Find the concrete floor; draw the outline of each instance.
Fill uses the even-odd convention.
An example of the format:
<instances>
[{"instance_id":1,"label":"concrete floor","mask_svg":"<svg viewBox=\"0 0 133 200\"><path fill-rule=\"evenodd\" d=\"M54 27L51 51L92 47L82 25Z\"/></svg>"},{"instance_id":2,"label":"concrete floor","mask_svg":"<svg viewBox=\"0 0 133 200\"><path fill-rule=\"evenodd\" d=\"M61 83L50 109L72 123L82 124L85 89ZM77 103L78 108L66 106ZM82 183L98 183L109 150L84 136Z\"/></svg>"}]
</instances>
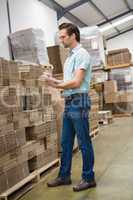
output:
<instances>
[{"instance_id":1,"label":"concrete floor","mask_svg":"<svg viewBox=\"0 0 133 200\"><path fill-rule=\"evenodd\" d=\"M57 170L51 173L48 176L45 181L39 184L31 191L21 198L21 200L81 200L133 200L133 140L133 117L128 117L124 118L115 119L114 123L108 126L101 127L99 136L93 140L95 152L95 169L97 184L97 188L84 191L83 192L75 193L72 190L72 186L65 186L51 189L46 187L46 181L49 180L57 175ZM73 186L80 180L81 168L82 165L81 160L81 156L78 152L73 159L73 167L72 174Z\"/></svg>"}]
</instances>

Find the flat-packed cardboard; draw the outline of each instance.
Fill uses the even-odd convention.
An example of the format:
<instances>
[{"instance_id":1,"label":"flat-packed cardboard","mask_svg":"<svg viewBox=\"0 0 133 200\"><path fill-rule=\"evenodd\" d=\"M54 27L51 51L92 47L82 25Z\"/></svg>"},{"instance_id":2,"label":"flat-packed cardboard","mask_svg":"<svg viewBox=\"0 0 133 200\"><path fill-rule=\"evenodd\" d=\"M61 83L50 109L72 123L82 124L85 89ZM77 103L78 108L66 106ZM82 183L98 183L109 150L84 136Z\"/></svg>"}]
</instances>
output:
<instances>
[{"instance_id":1,"label":"flat-packed cardboard","mask_svg":"<svg viewBox=\"0 0 133 200\"><path fill-rule=\"evenodd\" d=\"M50 63L54 66L53 72L54 74L58 74L63 72L64 63L68 55L69 51L69 50L64 48L57 45L55 46L47 47L49 59Z\"/></svg>"}]
</instances>

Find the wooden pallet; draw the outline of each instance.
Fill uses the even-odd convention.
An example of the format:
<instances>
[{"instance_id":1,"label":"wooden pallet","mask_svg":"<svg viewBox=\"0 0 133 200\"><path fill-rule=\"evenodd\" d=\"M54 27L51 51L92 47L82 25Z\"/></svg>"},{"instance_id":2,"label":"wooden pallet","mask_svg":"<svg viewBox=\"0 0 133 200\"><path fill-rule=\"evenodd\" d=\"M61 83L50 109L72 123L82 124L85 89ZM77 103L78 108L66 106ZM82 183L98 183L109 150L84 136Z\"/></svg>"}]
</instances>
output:
<instances>
[{"instance_id":1,"label":"wooden pallet","mask_svg":"<svg viewBox=\"0 0 133 200\"><path fill-rule=\"evenodd\" d=\"M33 172L27 177L9 189L1 194L0 195L0 200L7 200L12 196L16 197L14 198L12 199L17 199L24 195L27 192L31 189L38 183L40 182L42 173L44 173L54 167L58 165L59 163L59 159L57 159L52 162L37 170L36 170ZM27 184L30 183L30 186ZM24 191L23 189L24 187Z\"/></svg>"},{"instance_id":2,"label":"wooden pallet","mask_svg":"<svg viewBox=\"0 0 133 200\"><path fill-rule=\"evenodd\" d=\"M124 68L128 67L132 65L132 63L127 63L123 64L120 64L111 66L107 65L105 68L105 70L108 70L118 68Z\"/></svg>"},{"instance_id":3,"label":"wooden pallet","mask_svg":"<svg viewBox=\"0 0 133 200\"><path fill-rule=\"evenodd\" d=\"M132 115L132 113L123 113L119 114L114 114L112 115L116 118L125 117L131 117Z\"/></svg>"},{"instance_id":4,"label":"wooden pallet","mask_svg":"<svg viewBox=\"0 0 133 200\"><path fill-rule=\"evenodd\" d=\"M112 115L116 118L123 117L128 117L132 116L132 113L121 113L117 114L114 114Z\"/></svg>"},{"instance_id":5,"label":"wooden pallet","mask_svg":"<svg viewBox=\"0 0 133 200\"><path fill-rule=\"evenodd\" d=\"M37 181L38 183L41 179L42 173L43 175L46 171L50 170L59 165L59 159L57 159L52 162L37 170Z\"/></svg>"}]
</instances>

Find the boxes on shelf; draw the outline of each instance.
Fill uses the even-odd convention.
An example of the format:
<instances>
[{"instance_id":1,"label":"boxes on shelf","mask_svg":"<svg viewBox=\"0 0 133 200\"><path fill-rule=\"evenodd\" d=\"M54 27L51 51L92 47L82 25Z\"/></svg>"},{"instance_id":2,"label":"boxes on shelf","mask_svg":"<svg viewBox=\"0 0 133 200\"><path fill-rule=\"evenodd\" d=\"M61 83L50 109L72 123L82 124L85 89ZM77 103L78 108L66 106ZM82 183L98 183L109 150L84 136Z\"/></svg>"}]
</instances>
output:
<instances>
[{"instance_id":1,"label":"boxes on shelf","mask_svg":"<svg viewBox=\"0 0 133 200\"><path fill-rule=\"evenodd\" d=\"M110 81L105 81L104 84L104 91L105 95L109 93L116 93L118 91L117 86L117 82L114 80L108 80Z\"/></svg>"},{"instance_id":2,"label":"boxes on shelf","mask_svg":"<svg viewBox=\"0 0 133 200\"><path fill-rule=\"evenodd\" d=\"M119 92L115 93L108 93L104 94L104 97L105 103L116 103L120 102L120 97L118 93Z\"/></svg>"},{"instance_id":3,"label":"boxes on shelf","mask_svg":"<svg viewBox=\"0 0 133 200\"><path fill-rule=\"evenodd\" d=\"M131 62L131 54L129 50L130 49L124 48L126 49L119 49L113 50L108 52L107 59L107 64L106 68L116 68L122 66L129 66Z\"/></svg>"},{"instance_id":4,"label":"boxes on shelf","mask_svg":"<svg viewBox=\"0 0 133 200\"><path fill-rule=\"evenodd\" d=\"M105 103L104 107L107 109L111 109L113 113L114 114L118 114L133 113L133 67L126 67L128 68L124 68L112 69L109 73L109 77L110 81L105 82L106 88L105 86L104 97ZM110 85L109 87L109 83L111 83L112 81L112 86Z\"/></svg>"},{"instance_id":5,"label":"boxes on shelf","mask_svg":"<svg viewBox=\"0 0 133 200\"><path fill-rule=\"evenodd\" d=\"M120 97L120 102L130 102L128 103L133 102L133 91L123 91L119 93L121 94L119 95Z\"/></svg>"},{"instance_id":6,"label":"boxes on shelf","mask_svg":"<svg viewBox=\"0 0 133 200\"><path fill-rule=\"evenodd\" d=\"M128 67L130 68L116 69L112 69L109 73L109 81L104 82L104 93L105 103L113 103L128 102L132 102L133 86L133 67Z\"/></svg>"},{"instance_id":7,"label":"boxes on shelf","mask_svg":"<svg viewBox=\"0 0 133 200\"><path fill-rule=\"evenodd\" d=\"M117 81L117 83L118 91L123 90L133 90L133 67L131 66L129 67L124 68L112 69L113 70L109 71L108 76L109 76L109 80L113 80Z\"/></svg>"},{"instance_id":8,"label":"boxes on shelf","mask_svg":"<svg viewBox=\"0 0 133 200\"><path fill-rule=\"evenodd\" d=\"M93 71L92 72L92 81L95 83L102 83L107 80L108 80L108 73L105 71L101 69Z\"/></svg>"},{"instance_id":9,"label":"boxes on shelf","mask_svg":"<svg viewBox=\"0 0 133 200\"><path fill-rule=\"evenodd\" d=\"M98 118L99 104L99 97L95 90L93 89L91 89L89 93L91 100L91 109L89 113L89 118L90 128L90 132L95 131L93 130L98 128Z\"/></svg>"},{"instance_id":10,"label":"boxes on shelf","mask_svg":"<svg viewBox=\"0 0 133 200\"><path fill-rule=\"evenodd\" d=\"M110 80L112 81L105 81L104 84L104 97L105 103L110 103L115 102L113 103L119 102L119 96L117 92L118 92L117 86L117 82L114 80Z\"/></svg>"}]
</instances>

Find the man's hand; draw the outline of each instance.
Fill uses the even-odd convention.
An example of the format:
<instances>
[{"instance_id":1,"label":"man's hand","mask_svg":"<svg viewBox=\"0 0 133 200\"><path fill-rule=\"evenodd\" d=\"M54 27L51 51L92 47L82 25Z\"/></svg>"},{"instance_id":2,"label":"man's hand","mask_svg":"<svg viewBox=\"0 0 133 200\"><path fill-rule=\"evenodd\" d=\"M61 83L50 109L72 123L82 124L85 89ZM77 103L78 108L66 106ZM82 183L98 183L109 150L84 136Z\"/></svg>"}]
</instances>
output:
<instances>
[{"instance_id":1,"label":"man's hand","mask_svg":"<svg viewBox=\"0 0 133 200\"><path fill-rule=\"evenodd\" d=\"M54 88L61 89L70 89L79 88L82 83L83 80L85 76L85 70L83 69L79 69L75 71L74 78L72 80L65 82L58 80L50 76L48 76L45 74L40 77L40 80L44 80L48 85Z\"/></svg>"},{"instance_id":2,"label":"man's hand","mask_svg":"<svg viewBox=\"0 0 133 200\"><path fill-rule=\"evenodd\" d=\"M83 69L79 69L75 72L74 77L72 80L59 84L58 84L56 88L63 89L72 89L79 88L82 83L83 80L85 76L85 70Z\"/></svg>"},{"instance_id":3,"label":"man's hand","mask_svg":"<svg viewBox=\"0 0 133 200\"><path fill-rule=\"evenodd\" d=\"M48 85L54 88L58 88L58 84L62 83L64 81L60 80L54 78L50 75L46 73L45 73L41 76L40 76L39 80L43 81Z\"/></svg>"},{"instance_id":4,"label":"man's hand","mask_svg":"<svg viewBox=\"0 0 133 200\"><path fill-rule=\"evenodd\" d=\"M58 83L53 80L47 79L46 81L46 85L47 84L52 87L55 88L57 88L58 84Z\"/></svg>"}]
</instances>

